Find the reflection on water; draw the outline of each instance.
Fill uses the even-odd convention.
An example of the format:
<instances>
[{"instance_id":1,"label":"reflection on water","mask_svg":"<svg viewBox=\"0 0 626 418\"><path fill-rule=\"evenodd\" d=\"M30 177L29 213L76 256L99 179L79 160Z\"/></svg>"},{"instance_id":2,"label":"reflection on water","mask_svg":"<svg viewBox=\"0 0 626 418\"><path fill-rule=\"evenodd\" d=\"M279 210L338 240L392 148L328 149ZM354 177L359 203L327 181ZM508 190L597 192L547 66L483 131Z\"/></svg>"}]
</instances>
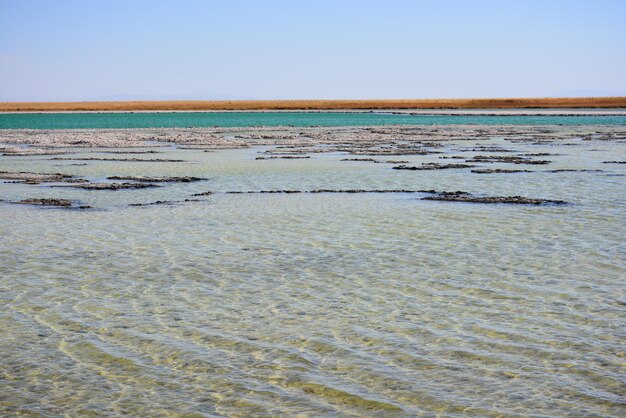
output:
<instances>
[{"instance_id":1,"label":"reflection on water","mask_svg":"<svg viewBox=\"0 0 626 418\"><path fill-rule=\"evenodd\" d=\"M132 415L151 416L186 413L190 416L310 415L471 416L624 416L624 377L624 177L606 175L624 173L624 166L601 164L624 156L624 144L602 144L603 151L587 152L598 143L565 149L549 168L602 169L606 172L534 173L480 175L464 170L401 173L388 165L339 161L346 155L320 154L306 160L255 161L257 148L210 153L170 149L159 158L180 158L194 163L123 163L92 161L86 167L40 157L0 159L4 170L63 172L95 180L111 175L191 175L209 178L206 182L165 185L151 190L89 191L0 183L1 197L6 200L47 196L66 197L93 205L94 210L78 211L3 204L0 208L0 349L2 353L0 410L8 414ZM211 195L198 202L167 206L127 207L129 203L185 198L202 191L289 189L309 190L317 188L396 188L460 190L491 195L518 195L567 200L572 205L531 207L421 201L413 194ZM435 161L435 156L409 156L412 161Z\"/></svg>"}]
</instances>

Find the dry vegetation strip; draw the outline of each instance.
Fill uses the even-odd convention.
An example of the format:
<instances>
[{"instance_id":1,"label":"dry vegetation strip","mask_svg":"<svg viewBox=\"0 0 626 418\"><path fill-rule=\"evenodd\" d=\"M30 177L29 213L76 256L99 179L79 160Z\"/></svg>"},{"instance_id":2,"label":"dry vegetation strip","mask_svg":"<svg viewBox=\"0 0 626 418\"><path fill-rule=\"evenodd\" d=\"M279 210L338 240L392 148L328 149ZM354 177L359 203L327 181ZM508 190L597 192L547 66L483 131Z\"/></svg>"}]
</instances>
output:
<instances>
[{"instance_id":1,"label":"dry vegetation strip","mask_svg":"<svg viewBox=\"0 0 626 418\"><path fill-rule=\"evenodd\" d=\"M500 99L431 99L409 100L266 100L244 101L128 101L106 102L0 102L0 111L10 112L31 111L157 111L176 110L180 111L239 110L338 110L359 109L363 110L374 109L479 109L548 108L626 108L626 97L600 97L598 98L522 98Z\"/></svg>"}]
</instances>

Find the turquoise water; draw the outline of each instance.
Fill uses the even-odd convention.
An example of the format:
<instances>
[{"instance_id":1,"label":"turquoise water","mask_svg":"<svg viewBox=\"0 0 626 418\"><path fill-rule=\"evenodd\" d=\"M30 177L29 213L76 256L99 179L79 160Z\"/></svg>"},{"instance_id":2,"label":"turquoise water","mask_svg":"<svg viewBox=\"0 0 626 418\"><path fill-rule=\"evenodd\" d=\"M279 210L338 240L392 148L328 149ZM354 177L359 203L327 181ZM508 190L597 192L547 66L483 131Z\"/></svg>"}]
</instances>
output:
<instances>
[{"instance_id":1,"label":"turquoise water","mask_svg":"<svg viewBox=\"0 0 626 418\"><path fill-rule=\"evenodd\" d=\"M228 127L267 126L357 126L380 125L447 125L451 124L514 125L621 125L626 124L626 116L532 116L438 115L424 115L364 113L308 112L219 112L215 113L199 112L168 112L164 113L46 113L0 114L0 129L95 129L120 128L209 127L213 126Z\"/></svg>"}]
</instances>

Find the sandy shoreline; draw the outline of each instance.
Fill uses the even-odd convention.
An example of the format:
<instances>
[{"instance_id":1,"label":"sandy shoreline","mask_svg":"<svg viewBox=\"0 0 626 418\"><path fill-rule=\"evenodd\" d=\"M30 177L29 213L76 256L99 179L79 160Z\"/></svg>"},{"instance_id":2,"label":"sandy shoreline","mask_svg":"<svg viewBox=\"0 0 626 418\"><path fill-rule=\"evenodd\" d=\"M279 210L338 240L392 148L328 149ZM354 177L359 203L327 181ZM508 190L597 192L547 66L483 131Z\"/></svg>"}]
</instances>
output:
<instances>
[{"instance_id":1,"label":"sandy shoreline","mask_svg":"<svg viewBox=\"0 0 626 418\"><path fill-rule=\"evenodd\" d=\"M300 147L328 146L359 147L367 146L372 147L393 144L448 141L453 140L479 140L495 137L513 138L520 141L566 141L574 139L626 140L626 126L578 125L563 126L553 125L546 126L504 125L385 125L381 126L331 127L285 127L149 128L111 129L29 130L0 130L0 144L5 155L22 155L26 153L57 153L52 148L84 147L127 148L177 145L205 149L234 149L262 145Z\"/></svg>"}]
</instances>

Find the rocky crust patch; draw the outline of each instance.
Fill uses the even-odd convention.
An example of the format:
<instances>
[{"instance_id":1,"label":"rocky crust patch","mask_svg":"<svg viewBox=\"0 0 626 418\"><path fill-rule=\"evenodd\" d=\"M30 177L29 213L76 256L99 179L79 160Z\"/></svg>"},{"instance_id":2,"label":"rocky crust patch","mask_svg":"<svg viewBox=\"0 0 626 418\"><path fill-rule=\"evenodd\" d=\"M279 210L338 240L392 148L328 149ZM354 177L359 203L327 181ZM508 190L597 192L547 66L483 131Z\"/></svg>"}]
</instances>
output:
<instances>
[{"instance_id":1,"label":"rocky crust patch","mask_svg":"<svg viewBox=\"0 0 626 418\"><path fill-rule=\"evenodd\" d=\"M602 172L575 165L570 168L548 170L530 166L518 166L519 170L509 165L494 165L478 163L497 163L541 165L551 163L542 157L567 154L566 149L554 149L555 154L543 151L566 145L591 145L587 141L624 141L626 130L618 126L479 126L461 125L439 126L399 126L390 125L375 127L312 127L190 128L103 130L0 130L0 152L18 155L49 155L45 159L33 158L34 162L40 161L65 167L71 165L86 165L91 161L109 161L125 163L189 162L186 158L176 154L164 154L166 147L211 151L262 146L263 151L255 155L259 160L311 158L319 153L342 154L335 160L392 164L388 168L400 170L431 170L464 169L451 174L470 172L484 174L534 172L533 177L546 173ZM194 177L179 177L151 176L146 172L136 176L114 176L112 172L107 180L87 180L61 173L41 173L0 171L0 181L33 184L56 187L72 187L87 190L108 190L141 189L170 183L174 184L205 180ZM431 190L321 189L289 190L234 191L226 193L282 193L287 194L312 193L422 193L430 199L482 203L551 204L556 201L510 196L482 197L465 194L444 194ZM187 196L191 199L214 194L207 191ZM607 154L604 159L619 160L619 155ZM602 161L606 164L625 164L621 161ZM606 170L605 175L624 176ZM503 177L494 176L493 181L505 181ZM171 201L161 200L152 204L166 204ZM560 180L549 175L551 182ZM11 157L0 157L7 161ZM403 155L412 157L391 157Z\"/></svg>"},{"instance_id":2,"label":"rocky crust patch","mask_svg":"<svg viewBox=\"0 0 626 418\"><path fill-rule=\"evenodd\" d=\"M557 154L545 152L538 152L536 153L529 153L519 154L519 156L524 157L543 156L556 156L561 154Z\"/></svg>"},{"instance_id":3,"label":"rocky crust patch","mask_svg":"<svg viewBox=\"0 0 626 418\"><path fill-rule=\"evenodd\" d=\"M302 193L306 194L327 193L404 193L435 193L435 190L420 190L398 189L316 189L312 190L272 190L250 191L227 191L226 194L295 194ZM195 194L192 196L199 196L205 194ZM204 192L208 194L212 192Z\"/></svg>"},{"instance_id":4,"label":"rocky crust patch","mask_svg":"<svg viewBox=\"0 0 626 418\"><path fill-rule=\"evenodd\" d=\"M311 158L310 156L302 155L282 155L278 156L274 156L264 157L260 156L255 158L255 160L263 160L284 159L307 159Z\"/></svg>"},{"instance_id":5,"label":"rocky crust patch","mask_svg":"<svg viewBox=\"0 0 626 418\"><path fill-rule=\"evenodd\" d=\"M519 151L502 148L491 146L479 146L466 151L479 152L487 152L508 153L514 153Z\"/></svg>"},{"instance_id":6,"label":"rocky crust patch","mask_svg":"<svg viewBox=\"0 0 626 418\"><path fill-rule=\"evenodd\" d=\"M530 170L526 170L506 169L475 169L470 171L473 173L485 174L496 173L526 173L533 172Z\"/></svg>"},{"instance_id":7,"label":"rocky crust patch","mask_svg":"<svg viewBox=\"0 0 626 418\"><path fill-rule=\"evenodd\" d=\"M89 157L79 158L59 157L55 157L51 160L74 161L106 161L129 162L185 162L185 160L175 159L151 159L129 158L109 158Z\"/></svg>"},{"instance_id":8,"label":"rocky crust patch","mask_svg":"<svg viewBox=\"0 0 626 418\"><path fill-rule=\"evenodd\" d=\"M152 206L157 205L171 205L189 202L199 202L203 200L195 199L183 199L185 200L171 201L158 201L147 203L138 203L130 204L127 206L136 207Z\"/></svg>"},{"instance_id":9,"label":"rocky crust patch","mask_svg":"<svg viewBox=\"0 0 626 418\"><path fill-rule=\"evenodd\" d=\"M444 201L453 202L481 203L486 204L513 204L536 205L563 205L568 203L566 201L560 200L541 199L518 196L502 196L480 197L474 196L466 192L459 191L455 192L441 192L434 196L423 197L422 200Z\"/></svg>"},{"instance_id":10,"label":"rocky crust patch","mask_svg":"<svg viewBox=\"0 0 626 418\"><path fill-rule=\"evenodd\" d=\"M333 189L316 189L308 192L309 193L412 193L425 192L422 190L394 189L375 189L371 190L361 189L341 189L337 190Z\"/></svg>"},{"instance_id":11,"label":"rocky crust patch","mask_svg":"<svg viewBox=\"0 0 626 418\"><path fill-rule=\"evenodd\" d=\"M30 198L10 203L33 205L38 206L57 207L64 208L87 209L91 208L91 206L85 205L74 205L72 201L66 199L54 198Z\"/></svg>"},{"instance_id":12,"label":"rocky crust patch","mask_svg":"<svg viewBox=\"0 0 626 418\"><path fill-rule=\"evenodd\" d=\"M87 182L87 180L74 178L74 176L60 173L45 173L23 172L14 172L0 171L0 179L15 180L15 182L29 184L37 184L45 182L54 182L77 183Z\"/></svg>"},{"instance_id":13,"label":"rocky crust patch","mask_svg":"<svg viewBox=\"0 0 626 418\"><path fill-rule=\"evenodd\" d=\"M551 161L545 160L534 160L527 158L516 156L508 156L486 155L479 155L465 161L467 162L494 163L496 162L501 163L522 164L543 165L551 163Z\"/></svg>"},{"instance_id":14,"label":"rocky crust patch","mask_svg":"<svg viewBox=\"0 0 626 418\"><path fill-rule=\"evenodd\" d=\"M31 198L27 199L24 199L17 202L17 203L22 204L26 204L44 206L70 207L73 203L71 201L66 199L50 198Z\"/></svg>"},{"instance_id":15,"label":"rocky crust patch","mask_svg":"<svg viewBox=\"0 0 626 418\"><path fill-rule=\"evenodd\" d=\"M124 183L91 183L71 185L53 186L56 187L70 187L88 190L112 190L135 189L141 189L145 188L160 187L156 184L148 183L134 183L126 182Z\"/></svg>"},{"instance_id":16,"label":"rocky crust patch","mask_svg":"<svg viewBox=\"0 0 626 418\"><path fill-rule=\"evenodd\" d=\"M159 182L172 182L187 183L207 180L206 178L202 178L189 176L177 177L159 177L137 176L110 176L106 178L109 180L120 180L140 182L146 182L150 183Z\"/></svg>"},{"instance_id":17,"label":"rocky crust patch","mask_svg":"<svg viewBox=\"0 0 626 418\"><path fill-rule=\"evenodd\" d=\"M116 150L106 150L104 151L98 151L95 153L110 154L155 154L162 153L161 151L151 150L120 150L122 151Z\"/></svg>"},{"instance_id":18,"label":"rocky crust patch","mask_svg":"<svg viewBox=\"0 0 626 418\"><path fill-rule=\"evenodd\" d=\"M429 163L425 163L420 166L411 166L401 165L392 167L392 169L397 170L413 170L411 171L420 170L434 170L453 169L470 168L475 167L475 165L463 164L447 164Z\"/></svg>"},{"instance_id":19,"label":"rocky crust patch","mask_svg":"<svg viewBox=\"0 0 626 418\"><path fill-rule=\"evenodd\" d=\"M371 158L345 158L340 161L364 162L380 163L391 164L407 164L408 162L409 161L388 160L378 160Z\"/></svg>"},{"instance_id":20,"label":"rocky crust patch","mask_svg":"<svg viewBox=\"0 0 626 418\"><path fill-rule=\"evenodd\" d=\"M0 147L0 152L2 156L13 156L17 157L26 156L38 156L53 155L64 154L66 151L44 148L27 147L9 146L4 147Z\"/></svg>"},{"instance_id":21,"label":"rocky crust patch","mask_svg":"<svg viewBox=\"0 0 626 418\"><path fill-rule=\"evenodd\" d=\"M421 149L404 149L400 147L395 147L391 148L367 149L357 150L359 149L352 149L348 151L354 155L363 155L386 156L398 156L417 155L421 155L438 154L442 151L436 151Z\"/></svg>"},{"instance_id":22,"label":"rocky crust patch","mask_svg":"<svg viewBox=\"0 0 626 418\"><path fill-rule=\"evenodd\" d=\"M604 170L588 169L555 169L551 170L546 170L542 172L551 173L572 172L604 172Z\"/></svg>"},{"instance_id":23,"label":"rocky crust patch","mask_svg":"<svg viewBox=\"0 0 626 418\"><path fill-rule=\"evenodd\" d=\"M20 180L26 182L40 183L41 182L60 182L69 180L73 177L67 174L57 173L34 173L27 171L12 172L8 171L0 171L0 179L9 180Z\"/></svg>"}]
</instances>

